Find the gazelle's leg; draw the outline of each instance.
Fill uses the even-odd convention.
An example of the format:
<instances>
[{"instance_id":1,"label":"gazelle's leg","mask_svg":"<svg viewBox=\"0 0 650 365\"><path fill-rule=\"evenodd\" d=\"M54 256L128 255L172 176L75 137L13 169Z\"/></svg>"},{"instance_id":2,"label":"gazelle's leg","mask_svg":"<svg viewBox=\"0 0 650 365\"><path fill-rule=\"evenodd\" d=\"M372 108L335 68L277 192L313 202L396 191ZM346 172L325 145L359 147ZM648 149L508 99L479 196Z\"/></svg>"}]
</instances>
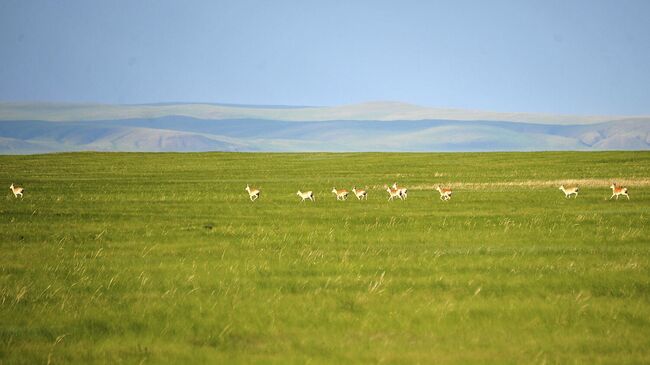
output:
<instances>
[{"instance_id":1,"label":"gazelle's leg","mask_svg":"<svg viewBox=\"0 0 650 365\"><path fill-rule=\"evenodd\" d=\"M612 195L609 200L611 200L615 195L616 194L612 194Z\"/></svg>"},{"instance_id":2,"label":"gazelle's leg","mask_svg":"<svg viewBox=\"0 0 650 365\"><path fill-rule=\"evenodd\" d=\"M626 196L628 200L630 199L628 194L626 192L625 196ZM21 196L22 198L22 193Z\"/></svg>"}]
</instances>

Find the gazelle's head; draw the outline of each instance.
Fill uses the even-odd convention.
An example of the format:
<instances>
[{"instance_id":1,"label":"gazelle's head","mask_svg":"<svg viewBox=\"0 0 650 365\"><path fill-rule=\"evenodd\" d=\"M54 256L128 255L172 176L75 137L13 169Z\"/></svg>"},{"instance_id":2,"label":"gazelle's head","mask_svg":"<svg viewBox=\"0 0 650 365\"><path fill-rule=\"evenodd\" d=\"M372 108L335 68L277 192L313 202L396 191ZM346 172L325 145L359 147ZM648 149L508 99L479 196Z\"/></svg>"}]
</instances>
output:
<instances>
[{"instance_id":1,"label":"gazelle's head","mask_svg":"<svg viewBox=\"0 0 650 365\"><path fill-rule=\"evenodd\" d=\"M441 191L441 187L438 185L436 185L435 190L437 190L439 193Z\"/></svg>"},{"instance_id":2,"label":"gazelle's head","mask_svg":"<svg viewBox=\"0 0 650 365\"><path fill-rule=\"evenodd\" d=\"M248 184L247 184L245 189L243 190L250 192L250 188Z\"/></svg>"},{"instance_id":3,"label":"gazelle's head","mask_svg":"<svg viewBox=\"0 0 650 365\"><path fill-rule=\"evenodd\" d=\"M617 186L618 185L614 182L613 181L610 187L611 189L615 189Z\"/></svg>"},{"instance_id":4,"label":"gazelle's head","mask_svg":"<svg viewBox=\"0 0 650 365\"><path fill-rule=\"evenodd\" d=\"M333 186L332 193L337 194L337 189L334 187Z\"/></svg>"},{"instance_id":5,"label":"gazelle's head","mask_svg":"<svg viewBox=\"0 0 650 365\"><path fill-rule=\"evenodd\" d=\"M395 182L392 186L393 189L397 189L398 187L397 183Z\"/></svg>"},{"instance_id":6,"label":"gazelle's head","mask_svg":"<svg viewBox=\"0 0 650 365\"><path fill-rule=\"evenodd\" d=\"M297 194L299 197L302 193L299 189L296 194Z\"/></svg>"},{"instance_id":7,"label":"gazelle's head","mask_svg":"<svg viewBox=\"0 0 650 365\"><path fill-rule=\"evenodd\" d=\"M559 190L564 190L565 189L564 185L561 185L559 188Z\"/></svg>"},{"instance_id":8,"label":"gazelle's head","mask_svg":"<svg viewBox=\"0 0 650 365\"><path fill-rule=\"evenodd\" d=\"M15 189L14 188L14 184L12 183L10 187L11 190Z\"/></svg>"}]
</instances>

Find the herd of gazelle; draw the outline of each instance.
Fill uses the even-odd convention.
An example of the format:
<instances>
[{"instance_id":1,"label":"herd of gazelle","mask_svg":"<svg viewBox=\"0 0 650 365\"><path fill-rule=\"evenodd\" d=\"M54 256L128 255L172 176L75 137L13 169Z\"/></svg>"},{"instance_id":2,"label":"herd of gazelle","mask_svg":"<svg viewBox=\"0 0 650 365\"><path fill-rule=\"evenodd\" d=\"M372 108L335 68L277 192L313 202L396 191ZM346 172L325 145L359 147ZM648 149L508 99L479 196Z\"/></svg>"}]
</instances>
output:
<instances>
[{"instance_id":1,"label":"herd of gazelle","mask_svg":"<svg viewBox=\"0 0 650 365\"><path fill-rule=\"evenodd\" d=\"M395 198L402 200L408 199L408 191L407 187L399 186L395 183L391 186L385 186L389 196L388 200L391 201ZM629 201L628 189L615 183L610 186L612 193L610 200L615 197L618 201L619 196L625 196ZM566 198L570 198L572 195L577 198L579 190L578 186L566 187L562 185L558 188L564 193ZM452 196L452 189L436 186L436 190L439 192L441 200L446 201L450 200ZM343 189L338 189L334 187L331 192L335 195L337 200L346 200L350 191ZM248 193L251 201L255 201L259 198L261 191L257 188L253 188L247 185L245 189ZM352 191L358 200L368 200L367 190L359 189L353 186ZM300 189L297 193L303 203L306 200L315 201L313 191L300 192ZM19 195L22 199L24 188L16 185L12 183L9 188L17 199Z\"/></svg>"},{"instance_id":2,"label":"herd of gazelle","mask_svg":"<svg viewBox=\"0 0 650 365\"><path fill-rule=\"evenodd\" d=\"M610 200L615 197L618 199L621 195L625 196L629 201L628 188L621 186L616 183L612 183L610 187L612 190L612 194ZM558 188L564 193L566 198L570 198L572 195L577 198L579 190L577 186L570 187L566 187L562 185Z\"/></svg>"},{"instance_id":3,"label":"herd of gazelle","mask_svg":"<svg viewBox=\"0 0 650 365\"><path fill-rule=\"evenodd\" d=\"M395 183L390 186L384 185L389 195L388 201L391 201L397 198L404 201L408 196L408 189ZM610 200L615 197L624 196L629 200L628 189L613 182L610 187L613 191ZM579 190L577 186L566 187L562 185L558 188L564 193L566 198L572 197L577 198ZM447 201L451 199L453 192L451 188L436 186L435 189L440 193L440 200ZM347 200L350 191L333 187L332 192L335 196L337 200ZM368 200L367 190L359 189L353 186L352 191L358 200ZM255 201L260 196L260 189L252 188L247 185L245 189L248 193L251 201ZM309 191L303 192L299 190L296 194L302 199L301 202L308 200L315 201L313 192ZM12 192L14 188L12 183ZM19 188L21 192L23 188Z\"/></svg>"}]
</instances>

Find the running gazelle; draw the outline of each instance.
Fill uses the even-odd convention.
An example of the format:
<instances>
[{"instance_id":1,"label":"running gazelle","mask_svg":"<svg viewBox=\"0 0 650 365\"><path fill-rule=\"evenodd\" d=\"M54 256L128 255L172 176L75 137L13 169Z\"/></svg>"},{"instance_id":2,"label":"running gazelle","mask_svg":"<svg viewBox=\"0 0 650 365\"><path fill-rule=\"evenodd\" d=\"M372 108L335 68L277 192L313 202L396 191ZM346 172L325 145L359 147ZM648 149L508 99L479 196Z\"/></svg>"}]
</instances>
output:
<instances>
[{"instance_id":1,"label":"running gazelle","mask_svg":"<svg viewBox=\"0 0 650 365\"><path fill-rule=\"evenodd\" d=\"M245 191L247 191L249 195L250 200L253 201L254 201L258 199L260 195L260 190L256 188L252 188L247 184Z\"/></svg>"},{"instance_id":2,"label":"running gazelle","mask_svg":"<svg viewBox=\"0 0 650 365\"><path fill-rule=\"evenodd\" d=\"M336 199L339 200L346 200L348 196L349 192L349 191L344 189L338 190L334 187L333 186L332 193L334 193L336 195Z\"/></svg>"},{"instance_id":3,"label":"running gazelle","mask_svg":"<svg viewBox=\"0 0 650 365\"><path fill-rule=\"evenodd\" d=\"M19 194L22 199L23 196L23 191L24 191L23 187L18 186L14 186L13 182L10 187L9 187L16 199L17 198Z\"/></svg>"},{"instance_id":4,"label":"running gazelle","mask_svg":"<svg viewBox=\"0 0 650 365\"><path fill-rule=\"evenodd\" d=\"M439 192L441 200L446 201L450 199L451 199L452 193L452 189L448 188L441 188L440 186L436 186L435 190L436 189Z\"/></svg>"},{"instance_id":5,"label":"running gazelle","mask_svg":"<svg viewBox=\"0 0 650 365\"><path fill-rule=\"evenodd\" d=\"M302 199L301 202L303 202L308 199L314 202L314 196L312 191L302 192L299 190L297 193L298 196Z\"/></svg>"},{"instance_id":6,"label":"running gazelle","mask_svg":"<svg viewBox=\"0 0 650 365\"><path fill-rule=\"evenodd\" d=\"M401 198L406 199L408 195L408 189L402 186L398 186L396 182L392 185L392 189L397 190L399 193Z\"/></svg>"},{"instance_id":7,"label":"running gazelle","mask_svg":"<svg viewBox=\"0 0 650 365\"><path fill-rule=\"evenodd\" d=\"M612 197L611 195L610 200L615 196L616 196L617 201L620 195L626 196L628 200L630 199L628 194L628 190L626 187L620 186L616 183L614 181L610 187L612 190Z\"/></svg>"},{"instance_id":8,"label":"running gazelle","mask_svg":"<svg viewBox=\"0 0 650 365\"><path fill-rule=\"evenodd\" d=\"M352 192L354 193L358 200L362 200L363 199L367 200L368 197L367 192L366 190L356 189L356 187L353 187Z\"/></svg>"},{"instance_id":9,"label":"running gazelle","mask_svg":"<svg viewBox=\"0 0 650 365\"><path fill-rule=\"evenodd\" d=\"M579 190L579 189L577 186L565 188L562 184L559 188L559 190L563 191L565 193L565 197L569 199L571 195L574 195L574 198L577 198Z\"/></svg>"},{"instance_id":10,"label":"running gazelle","mask_svg":"<svg viewBox=\"0 0 650 365\"><path fill-rule=\"evenodd\" d=\"M388 200L391 201L396 197L400 199L401 200L405 199L403 198L401 190L393 188L394 187L387 187L387 190L385 190L389 193L389 197Z\"/></svg>"}]
</instances>

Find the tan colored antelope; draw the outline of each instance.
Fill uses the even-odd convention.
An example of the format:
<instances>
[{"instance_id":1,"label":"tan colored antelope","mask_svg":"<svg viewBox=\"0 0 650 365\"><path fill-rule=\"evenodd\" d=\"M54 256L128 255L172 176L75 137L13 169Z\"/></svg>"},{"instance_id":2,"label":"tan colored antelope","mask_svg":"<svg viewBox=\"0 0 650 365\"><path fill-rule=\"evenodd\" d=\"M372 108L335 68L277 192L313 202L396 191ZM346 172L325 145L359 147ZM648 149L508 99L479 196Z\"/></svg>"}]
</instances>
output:
<instances>
[{"instance_id":1,"label":"tan colored antelope","mask_svg":"<svg viewBox=\"0 0 650 365\"><path fill-rule=\"evenodd\" d=\"M302 199L301 202L303 202L308 199L314 202L314 196L312 191L302 192L299 190L297 193L298 196Z\"/></svg>"},{"instance_id":2,"label":"tan colored antelope","mask_svg":"<svg viewBox=\"0 0 650 365\"><path fill-rule=\"evenodd\" d=\"M558 189L565 193L565 197L569 199L571 195L574 195L574 198L577 198L579 190L578 186L566 188L562 184Z\"/></svg>"},{"instance_id":3,"label":"tan colored antelope","mask_svg":"<svg viewBox=\"0 0 650 365\"><path fill-rule=\"evenodd\" d=\"M252 202L258 199L260 195L260 190L256 188L252 188L247 184L245 191L247 191Z\"/></svg>"},{"instance_id":4,"label":"tan colored antelope","mask_svg":"<svg viewBox=\"0 0 650 365\"><path fill-rule=\"evenodd\" d=\"M348 196L349 192L349 191L344 189L338 190L334 187L332 190L332 194L333 192L336 196L336 199L339 200L346 200Z\"/></svg>"},{"instance_id":5,"label":"tan colored antelope","mask_svg":"<svg viewBox=\"0 0 650 365\"><path fill-rule=\"evenodd\" d=\"M438 191L440 195L440 199L444 201L450 200L452 196L452 189L448 188L441 188L440 186L436 186L435 190L436 189Z\"/></svg>"},{"instance_id":6,"label":"tan colored antelope","mask_svg":"<svg viewBox=\"0 0 650 365\"><path fill-rule=\"evenodd\" d=\"M407 188L398 186L396 182L392 185L392 189L398 190L400 194L400 195L403 199L407 199L408 194L408 190Z\"/></svg>"},{"instance_id":7,"label":"tan colored antelope","mask_svg":"<svg viewBox=\"0 0 650 365\"><path fill-rule=\"evenodd\" d=\"M17 198L19 194L22 199L23 195L24 188L19 186L14 186L13 182L10 187L9 187L16 199Z\"/></svg>"},{"instance_id":8,"label":"tan colored antelope","mask_svg":"<svg viewBox=\"0 0 650 365\"><path fill-rule=\"evenodd\" d=\"M401 200L405 199L403 198L401 190L390 187L389 188L388 186L386 191L390 194L389 195L388 201L392 201L395 197L397 197Z\"/></svg>"},{"instance_id":9,"label":"tan colored antelope","mask_svg":"<svg viewBox=\"0 0 650 365\"><path fill-rule=\"evenodd\" d=\"M620 195L626 196L628 200L630 199L628 194L628 190L627 188L622 186L619 186L615 183L611 183L613 184L609 187L612 189L612 196L610 197L610 201L615 195L616 197L617 201Z\"/></svg>"},{"instance_id":10,"label":"tan colored antelope","mask_svg":"<svg viewBox=\"0 0 650 365\"><path fill-rule=\"evenodd\" d=\"M356 189L356 187L353 187L352 192L354 193L358 200L362 200L363 199L367 200L368 197L367 192L366 190Z\"/></svg>"}]
</instances>

